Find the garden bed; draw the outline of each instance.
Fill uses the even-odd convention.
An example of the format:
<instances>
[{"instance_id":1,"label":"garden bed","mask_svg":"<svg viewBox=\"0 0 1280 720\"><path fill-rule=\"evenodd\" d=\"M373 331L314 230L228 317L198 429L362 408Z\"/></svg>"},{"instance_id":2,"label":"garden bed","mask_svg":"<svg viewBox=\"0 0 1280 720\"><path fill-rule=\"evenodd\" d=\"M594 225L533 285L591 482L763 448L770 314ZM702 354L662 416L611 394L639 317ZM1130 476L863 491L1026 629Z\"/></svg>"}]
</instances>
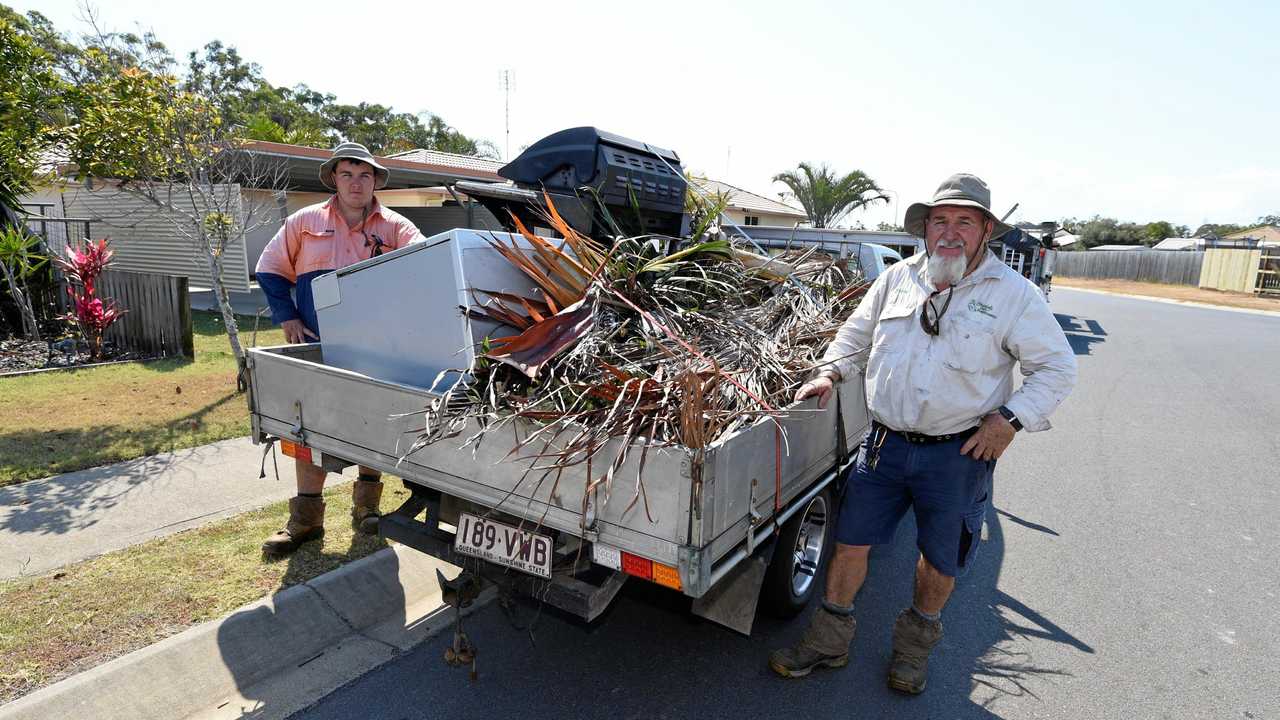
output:
<instances>
[{"instance_id":1,"label":"garden bed","mask_svg":"<svg viewBox=\"0 0 1280 720\"><path fill-rule=\"evenodd\" d=\"M53 341L32 341L20 339L0 340L0 376L27 371L76 367L114 362L150 359L137 352L115 352L110 349L106 350L101 358L93 359L81 348L77 348L74 340L68 339Z\"/></svg>"}]
</instances>

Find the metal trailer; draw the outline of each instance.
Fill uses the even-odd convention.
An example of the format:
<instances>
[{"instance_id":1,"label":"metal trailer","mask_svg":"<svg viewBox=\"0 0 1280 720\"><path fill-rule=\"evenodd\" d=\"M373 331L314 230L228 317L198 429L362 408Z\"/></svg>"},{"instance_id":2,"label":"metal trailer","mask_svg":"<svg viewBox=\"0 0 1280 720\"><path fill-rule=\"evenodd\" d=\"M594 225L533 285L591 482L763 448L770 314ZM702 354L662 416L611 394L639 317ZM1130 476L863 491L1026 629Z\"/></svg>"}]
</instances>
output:
<instances>
[{"instance_id":1,"label":"metal trailer","mask_svg":"<svg viewBox=\"0 0 1280 720\"><path fill-rule=\"evenodd\" d=\"M798 612L812 595L814 574L832 535L840 478L868 426L861 376L844 381L828 408L819 411L813 398L794 407L777 424L764 419L701 451L683 447L650 448L643 459L643 490L638 483L642 453L635 448L609 485L587 493L587 467L570 469L557 480L529 470L530 458L508 456L517 443L518 426L473 448L460 447L474 429L407 454L433 392L325 365L320 343L253 348L247 352L248 400L255 443L279 439L294 443L293 453L335 472L356 463L401 477L412 494L401 508L381 519L381 535L467 568L476 565L454 548L460 513L492 518L550 538L554 543L554 562L549 580L482 561L481 574L590 621L601 615L629 575L661 583L696 599L694 611L747 633L760 588L783 614ZM600 457L611 458L618 448L606 447Z\"/></svg>"}]
</instances>

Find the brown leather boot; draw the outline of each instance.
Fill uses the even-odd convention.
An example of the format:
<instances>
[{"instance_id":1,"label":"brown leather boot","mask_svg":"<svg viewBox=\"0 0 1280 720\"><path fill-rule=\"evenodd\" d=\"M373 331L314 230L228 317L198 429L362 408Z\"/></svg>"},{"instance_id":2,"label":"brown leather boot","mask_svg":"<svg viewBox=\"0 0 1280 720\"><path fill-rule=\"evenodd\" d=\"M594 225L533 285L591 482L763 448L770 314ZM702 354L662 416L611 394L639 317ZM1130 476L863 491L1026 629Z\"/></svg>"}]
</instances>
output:
<instances>
[{"instance_id":1,"label":"brown leather boot","mask_svg":"<svg viewBox=\"0 0 1280 720\"><path fill-rule=\"evenodd\" d=\"M321 498L302 497L296 496L289 500L290 517L285 527L268 538L262 546L264 554L270 557L281 557L289 555L306 542L322 538L324 534L323 526L325 503Z\"/></svg>"},{"instance_id":2,"label":"brown leather boot","mask_svg":"<svg viewBox=\"0 0 1280 720\"><path fill-rule=\"evenodd\" d=\"M793 646L778 650L770 655L769 667L783 677L797 678L807 675L814 669L821 667L839 668L847 665L849 649L856 630L856 621L852 615L840 615L819 607L813 614L810 624L801 640Z\"/></svg>"},{"instance_id":3,"label":"brown leather boot","mask_svg":"<svg viewBox=\"0 0 1280 720\"><path fill-rule=\"evenodd\" d=\"M378 508L383 487L383 482L358 479L353 483L353 497L352 520L353 529L360 533L372 535L378 534L378 525L381 514Z\"/></svg>"},{"instance_id":4,"label":"brown leather boot","mask_svg":"<svg viewBox=\"0 0 1280 720\"><path fill-rule=\"evenodd\" d=\"M909 694L919 694L926 688L928 660L931 651L943 636L942 623L938 620L931 621L924 618L912 609L908 608L900 613L895 624L893 634L893 651L887 679L888 686L892 689Z\"/></svg>"}]
</instances>

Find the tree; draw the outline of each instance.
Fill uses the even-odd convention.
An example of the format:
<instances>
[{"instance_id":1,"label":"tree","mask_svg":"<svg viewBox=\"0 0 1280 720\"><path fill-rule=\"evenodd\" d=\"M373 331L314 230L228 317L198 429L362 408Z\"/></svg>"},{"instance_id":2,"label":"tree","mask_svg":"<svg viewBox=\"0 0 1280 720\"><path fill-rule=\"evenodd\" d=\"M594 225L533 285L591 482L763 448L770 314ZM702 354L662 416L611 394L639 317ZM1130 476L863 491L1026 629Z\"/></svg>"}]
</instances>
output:
<instances>
[{"instance_id":1,"label":"tree","mask_svg":"<svg viewBox=\"0 0 1280 720\"><path fill-rule=\"evenodd\" d=\"M202 51L189 53L183 89L209 100L219 107L224 125L236 128L236 134L244 138L328 148L343 140L359 142L376 154L388 154L421 148L492 158L500 157L497 148L491 142L469 138L432 113L405 113L377 103L337 104L333 95L317 92L302 84L292 89L272 86L263 77L259 65L244 60L234 48L215 40L207 44Z\"/></svg>"},{"instance_id":2,"label":"tree","mask_svg":"<svg viewBox=\"0 0 1280 720\"><path fill-rule=\"evenodd\" d=\"M0 109L4 122L0 132L0 202L12 204L29 189L32 170L53 149L59 162L69 161L79 180L110 183L114 189L142 199L171 220L176 235L189 241L210 274L234 355L243 363L243 354L222 273L225 252L259 224L279 221L270 193L254 194L249 203L265 197L272 207L243 206L239 185L269 190L284 187L284 165L241 150L244 139L253 138L327 147L343 139L364 142L375 153L422 147L498 157L493 144L470 139L432 114L399 113L377 104L337 105L334 97L300 85L292 89L270 86L260 68L217 40L189 55L184 74L161 40L153 35L103 32L91 10L87 19L92 31L75 42L65 39L44 16L34 12L21 16L0 4Z\"/></svg>"},{"instance_id":3,"label":"tree","mask_svg":"<svg viewBox=\"0 0 1280 720\"><path fill-rule=\"evenodd\" d=\"M889 202L889 198L871 178L861 171L855 170L839 178L825 163L817 168L802 162L795 170L778 174L772 180L788 185L790 195L798 201L804 209L812 225L817 228L828 227L838 222L850 212L880 200Z\"/></svg>"},{"instance_id":4,"label":"tree","mask_svg":"<svg viewBox=\"0 0 1280 720\"><path fill-rule=\"evenodd\" d=\"M1146 224L1143 229L1143 233L1146 245L1153 245L1167 238L1176 237L1177 230L1172 224L1167 221L1157 221Z\"/></svg>"},{"instance_id":5,"label":"tree","mask_svg":"<svg viewBox=\"0 0 1280 720\"><path fill-rule=\"evenodd\" d=\"M77 71L83 79L75 91L77 124L68 133L68 153L81 179L105 179L114 189L145 201L171 222L175 235L189 242L209 273L233 354L243 369L244 354L223 273L226 252L260 224L274 220L264 206L244 206L239 184L266 190L283 187L284 167L278 162L240 151L241 142L225 123L222 108L168 71L174 64L162 45L152 37L100 32L85 44Z\"/></svg>"},{"instance_id":6,"label":"tree","mask_svg":"<svg viewBox=\"0 0 1280 720\"><path fill-rule=\"evenodd\" d=\"M330 138L321 130L315 127L297 126L287 130L264 113L248 117L248 122L242 129L240 135L246 139L258 140L305 146L326 148L332 144Z\"/></svg>"},{"instance_id":7,"label":"tree","mask_svg":"<svg viewBox=\"0 0 1280 720\"><path fill-rule=\"evenodd\" d=\"M40 47L26 31L32 24L0 5L0 72L0 206L16 211L20 206L20 198L30 191L32 182L45 156L59 141L61 134L59 128L66 124L64 108L67 85L54 69L54 57Z\"/></svg>"},{"instance_id":8,"label":"tree","mask_svg":"<svg viewBox=\"0 0 1280 720\"><path fill-rule=\"evenodd\" d=\"M0 270L8 293L17 308L24 338L39 341L40 332L30 287L31 281L45 263L39 238L30 234L21 220L21 198L29 192L42 167L52 161L52 152L63 140L62 128L66 125L66 95L70 88L56 70L57 57L43 47L51 40L33 37L32 32L48 26L40 15L33 13L34 21L25 18L0 5Z\"/></svg>"},{"instance_id":9,"label":"tree","mask_svg":"<svg viewBox=\"0 0 1280 720\"><path fill-rule=\"evenodd\" d=\"M1080 237L1080 243L1085 249L1103 245L1141 245L1146 237L1143 227L1132 223L1123 223L1113 218L1094 217L1085 222L1073 221L1064 221L1064 227L1070 228L1073 233Z\"/></svg>"},{"instance_id":10,"label":"tree","mask_svg":"<svg viewBox=\"0 0 1280 720\"><path fill-rule=\"evenodd\" d=\"M1230 223L1222 224L1204 223L1196 229L1192 236L1199 238L1212 234L1220 238L1227 235L1238 232L1247 228L1244 226Z\"/></svg>"},{"instance_id":11,"label":"tree","mask_svg":"<svg viewBox=\"0 0 1280 720\"><path fill-rule=\"evenodd\" d=\"M1260 226L1271 226L1280 227L1280 214L1272 214L1261 216L1257 219L1256 224Z\"/></svg>"}]
</instances>

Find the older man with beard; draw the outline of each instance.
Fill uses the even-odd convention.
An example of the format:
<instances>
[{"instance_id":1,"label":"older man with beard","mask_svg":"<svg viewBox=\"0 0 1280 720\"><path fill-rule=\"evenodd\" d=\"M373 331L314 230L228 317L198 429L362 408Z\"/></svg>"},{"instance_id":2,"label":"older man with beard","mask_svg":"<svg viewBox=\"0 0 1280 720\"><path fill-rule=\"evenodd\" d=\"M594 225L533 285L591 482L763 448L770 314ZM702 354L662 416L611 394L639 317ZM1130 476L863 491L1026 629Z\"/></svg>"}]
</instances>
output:
<instances>
[{"instance_id":1,"label":"older man with beard","mask_svg":"<svg viewBox=\"0 0 1280 720\"><path fill-rule=\"evenodd\" d=\"M820 407L827 405L836 382L865 368L867 402L873 422L847 486L836 532L837 547L829 569L824 602L799 643L771 654L770 667L785 677L802 677L816 668L846 666L855 628L852 603L866 576L871 546L890 542L908 506L915 511L919 552L912 605L898 614L887 683L895 690L918 695L926 686L928 655L943 635L940 614L959 577L972 566L991 497L994 464L1022 428L1032 432L1050 429L1048 417L1075 385L1076 365L1073 353L1039 290L989 251L986 244L1010 229L991 213L989 187L975 175L956 174L944 181L930 202L912 204L905 216L906 231L925 240L926 251L892 267L881 276L830 344L817 375L798 390L796 400L817 396ZM1017 362L1025 379L1015 392L1011 372Z\"/></svg>"}]
</instances>

